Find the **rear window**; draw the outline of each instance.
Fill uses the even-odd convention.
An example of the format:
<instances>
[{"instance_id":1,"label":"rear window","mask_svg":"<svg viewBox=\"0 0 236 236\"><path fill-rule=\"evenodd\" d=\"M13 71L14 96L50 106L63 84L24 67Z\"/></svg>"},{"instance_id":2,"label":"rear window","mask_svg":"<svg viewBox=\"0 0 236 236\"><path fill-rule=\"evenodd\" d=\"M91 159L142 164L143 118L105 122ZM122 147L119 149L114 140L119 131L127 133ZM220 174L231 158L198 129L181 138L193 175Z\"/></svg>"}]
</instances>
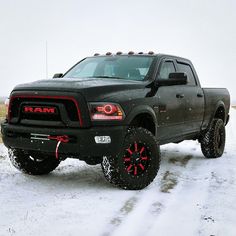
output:
<instances>
[{"instance_id":1,"label":"rear window","mask_svg":"<svg viewBox=\"0 0 236 236\"><path fill-rule=\"evenodd\" d=\"M188 78L188 85L196 85L196 81L191 67L189 64L186 64L177 62L178 70L179 72L183 72L187 74Z\"/></svg>"}]
</instances>

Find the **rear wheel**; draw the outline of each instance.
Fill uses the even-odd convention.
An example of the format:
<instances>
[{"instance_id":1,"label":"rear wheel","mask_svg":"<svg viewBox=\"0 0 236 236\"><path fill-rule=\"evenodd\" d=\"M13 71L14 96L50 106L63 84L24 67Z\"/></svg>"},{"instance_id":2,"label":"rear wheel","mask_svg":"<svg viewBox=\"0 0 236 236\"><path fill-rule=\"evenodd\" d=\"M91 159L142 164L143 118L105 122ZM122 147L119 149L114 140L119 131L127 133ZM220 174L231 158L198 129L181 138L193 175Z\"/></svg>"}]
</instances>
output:
<instances>
[{"instance_id":1,"label":"rear wheel","mask_svg":"<svg viewBox=\"0 0 236 236\"><path fill-rule=\"evenodd\" d=\"M19 170L25 173L33 175L40 175L47 174L55 169L60 163L61 162L54 157L56 156L53 156L41 153L36 153L31 155L27 153L22 150L14 149L9 149L8 154L9 152L9 158L14 167L15 167Z\"/></svg>"},{"instance_id":2,"label":"rear wheel","mask_svg":"<svg viewBox=\"0 0 236 236\"><path fill-rule=\"evenodd\" d=\"M214 158L221 157L224 151L225 145L225 128L223 120L219 119L214 119L210 127L205 133L203 136L200 141L201 145L201 149L203 154L206 158Z\"/></svg>"},{"instance_id":3,"label":"rear wheel","mask_svg":"<svg viewBox=\"0 0 236 236\"><path fill-rule=\"evenodd\" d=\"M127 134L121 151L118 155L114 155L109 157L104 157L102 163L102 167L105 177L109 182L119 186L125 189L135 190L142 189L149 185L154 179L159 169L160 161L160 152L159 147L155 138L151 132L143 128L133 128Z\"/></svg>"}]
</instances>

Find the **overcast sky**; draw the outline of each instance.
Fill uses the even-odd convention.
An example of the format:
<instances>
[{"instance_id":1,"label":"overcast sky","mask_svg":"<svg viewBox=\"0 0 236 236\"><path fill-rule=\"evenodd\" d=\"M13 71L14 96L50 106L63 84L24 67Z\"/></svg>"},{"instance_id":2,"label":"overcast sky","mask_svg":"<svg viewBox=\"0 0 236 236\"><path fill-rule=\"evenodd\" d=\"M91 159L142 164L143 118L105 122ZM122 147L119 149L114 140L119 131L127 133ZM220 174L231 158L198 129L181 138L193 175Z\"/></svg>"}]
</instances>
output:
<instances>
[{"instance_id":1,"label":"overcast sky","mask_svg":"<svg viewBox=\"0 0 236 236\"><path fill-rule=\"evenodd\" d=\"M146 52L150 50L157 52L171 54L185 57L191 60L195 66L203 86L214 87L227 87L230 91L232 97L236 98L236 0L172 0L147 0L143 1L133 0L102 0L96 1L88 0L84 1L76 0L0 0L0 95L8 95L13 87L17 84L46 78L46 40L48 45L48 77L52 77L54 73L65 71L78 61L97 52L104 53L108 51L116 52L121 51L126 52L130 50Z\"/></svg>"}]
</instances>

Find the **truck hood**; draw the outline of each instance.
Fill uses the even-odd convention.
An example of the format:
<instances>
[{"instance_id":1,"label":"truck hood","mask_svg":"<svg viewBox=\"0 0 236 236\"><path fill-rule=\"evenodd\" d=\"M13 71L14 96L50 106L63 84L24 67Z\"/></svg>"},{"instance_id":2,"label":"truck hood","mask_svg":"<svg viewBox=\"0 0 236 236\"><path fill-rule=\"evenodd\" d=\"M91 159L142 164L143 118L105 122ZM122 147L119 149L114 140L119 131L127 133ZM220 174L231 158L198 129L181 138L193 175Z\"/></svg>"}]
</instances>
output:
<instances>
[{"instance_id":1,"label":"truck hood","mask_svg":"<svg viewBox=\"0 0 236 236\"><path fill-rule=\"evenodd\" d=\"M144 89L147 82L141 81L137 81L121 79L94 78L73 79L67 78L59 78L61 79L41 80L29 83L17 85L14 89L14 91L47 91L78 92L84 95L87 100L92 100L95 98L103 99L114 93L128 91L126 90Z\"/></svg>"}]
</instances>

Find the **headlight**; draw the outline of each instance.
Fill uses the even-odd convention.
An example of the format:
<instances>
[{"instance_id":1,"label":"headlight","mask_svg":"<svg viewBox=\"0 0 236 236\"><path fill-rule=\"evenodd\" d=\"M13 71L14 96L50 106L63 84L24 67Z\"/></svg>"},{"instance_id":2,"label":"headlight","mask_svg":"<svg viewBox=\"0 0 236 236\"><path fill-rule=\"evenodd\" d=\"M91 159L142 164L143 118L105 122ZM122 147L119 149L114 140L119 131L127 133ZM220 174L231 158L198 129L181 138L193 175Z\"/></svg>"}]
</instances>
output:
<instances>
[{"instance_id":1,"label":"headlight","mask_svg":"<svg viewBox=\"0 0 236 236\"><path fill-rule=\"evenodd\" d=\"M125 116L125 115L122 109L119 104L113 103L90 103L89 105L90 111L90 115L92 120L123 120Z\"/></svg>"}]
</instances>

